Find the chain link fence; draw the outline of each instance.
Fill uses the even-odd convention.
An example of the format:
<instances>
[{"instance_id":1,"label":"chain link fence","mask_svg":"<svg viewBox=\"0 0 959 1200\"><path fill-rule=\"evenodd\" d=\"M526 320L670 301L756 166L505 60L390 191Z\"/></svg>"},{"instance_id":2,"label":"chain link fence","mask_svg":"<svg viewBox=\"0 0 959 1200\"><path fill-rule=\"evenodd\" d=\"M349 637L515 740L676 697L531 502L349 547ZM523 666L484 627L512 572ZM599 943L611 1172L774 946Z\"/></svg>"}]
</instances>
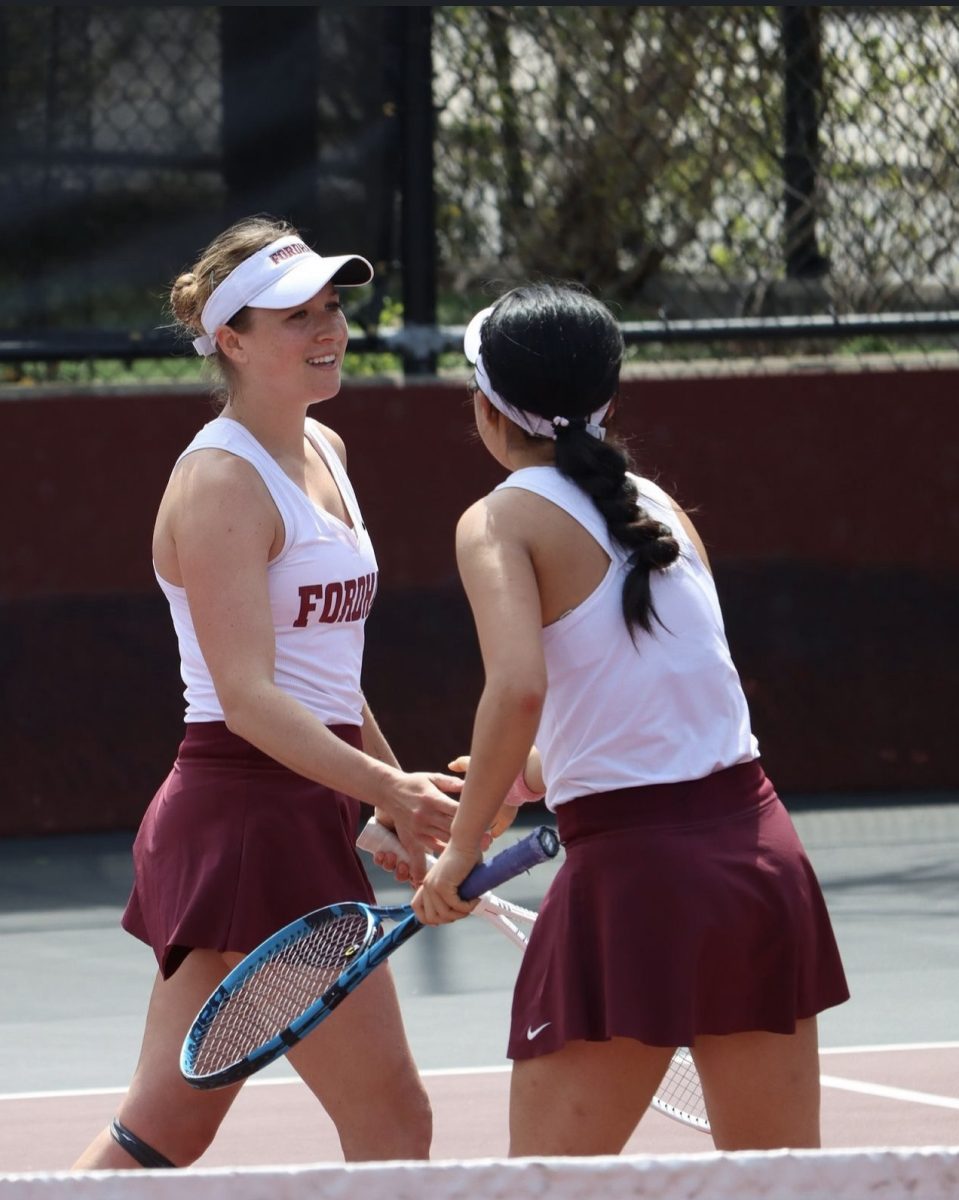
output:
<instances>
[{"instance_id":1,"label":"chain link fence","mask_svg":"<svg viewBox=\"0 0 959 1200\"><path fill-rule=\"evenodd\" d=\"M403 299L416 277L435 288L435 313L419 314L404 336L419 338L420 359L458 368L457 329L494 292L529 276L579 279L617 308L635 361L646 363L731 359L770 364L786 355L829 355L836 364L953 362L959 341L959 13L955 6L445 6L417 11L431 21L433 146L413 143L404 113L410 61L401 9L37 6L0 8L0 348L8 378L194 377L197 363L172 357L161 324L165 284L226 221L250 211L279 211L299 222L320 250L348 246L377 260L378 290L359 299L356 371L395 367L404 344ZM423 175L435 192L435 243L411 252L402 232L404 202ZM109 360L90 353L94 333L107 349L132 332L137 344Z\"/></svg>"},{"instance_id":2,"label":"chain link fence","mask_svg":"<svg viewBox=\"0 0 959 1200\"><path fill-rule=\"evenodd\" d=\"M165 306L172 278L192 262L197 251L231 221L254 212L273 212L293 220L322 252L356 248L388 275L394 252L394 203L399 140L396 127L397 23L391 10L196 6L33 6L0 7L0 367L10 380L200 379L200 364L171 338Z\"/></svg>"},{"instance_id":3,"label":"chain link fence","mask_svg":"<svg viewBox=\"0 0 959 1200\"><path fill-rule=\"evenodd\" d=\"M2 167L0 185L0 327L33 335L39 343L59 330L149 329L157 324L163 284L178 264L170 260L170 229L181 231L180 253L186 255L205 233L205 212L222 210L226 195L219 150L222 107L217 77L220 50L215 9L111 9L35 6L2 9Z\"/></svg>"},{"instance_id":4,"label":"chain link fence","mask_svg":"<svg viewBox=\"0 0 959 1200\"><path fill-rule=\"evenodd\" d=\"M950 352L957 347L959 284L959 11L953 6L613 6L445 7L436 12L435 58L439 132L436 176L442 293L471 294L488 280L541 274L579 279L618 306L647 358L681 354L773 354L817 350Z\"/></svg>"}]
</instances>

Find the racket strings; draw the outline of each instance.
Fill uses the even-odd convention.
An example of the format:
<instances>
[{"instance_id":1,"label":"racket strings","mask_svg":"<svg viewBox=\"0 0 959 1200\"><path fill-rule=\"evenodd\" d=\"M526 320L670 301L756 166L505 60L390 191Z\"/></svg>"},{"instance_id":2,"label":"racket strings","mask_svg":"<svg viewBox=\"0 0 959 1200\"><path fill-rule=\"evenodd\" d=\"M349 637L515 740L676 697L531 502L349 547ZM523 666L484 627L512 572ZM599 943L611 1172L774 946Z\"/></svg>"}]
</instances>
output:
<instances>
[{"instance_id":1,"label":"racket strings","mask_svg":"<svg viewBox=\"0 0 959 1200\"><path fill-rule=\"evenodd\" d=\"M687 1123L699 1125L708 1129L708 1120L698 1074L688 1048L678 1048L675 1053L653 1101L654 1106L670 1115L680 1115Z\"/></svg>"},{"instance_id":2,"label":"racket strings","mask_svg":"<svg viewBox=\"0 0 959 1200\"><path fill-rule=\"evenodd\" d=\"M480 899L477 909L482 912L487 911L494 913L498 913L510 918L519 919L531 923L535 922L538 914L534 911L505 900L491 893L486 893Z\"/></svg>"},{"instance_id":3,"label":"racket strings","mask_svg":"<svg viewBox=\"0 0 959 1200\"><path fill-rule=\"evenodd\" d=\"M334 983L366 944L370 922L365 914L345 914L310 927L306 932L276 948L257 963L256 968L222 1001L195 1050L194 1072L198 1075L212 1074L238 1062L283 1031Z\"/></svg>"},{"instance_id":4,"label":"racket strings","mask_svg":"<svg viewBox=\"0 0 959 1200\"><path fill-rule=\"evenodd\" d=\"M663 1114L707 1133L710 1128L699 1077L688 1048L683 1047L676 1050L653 1101L653 1106ZM474 911L487 919L522 948L528 943L529 933L516 923L519 919L532 925L537 920L537 913L514 904L490 893L485 893Z\"/></svg>"}]
</instances>

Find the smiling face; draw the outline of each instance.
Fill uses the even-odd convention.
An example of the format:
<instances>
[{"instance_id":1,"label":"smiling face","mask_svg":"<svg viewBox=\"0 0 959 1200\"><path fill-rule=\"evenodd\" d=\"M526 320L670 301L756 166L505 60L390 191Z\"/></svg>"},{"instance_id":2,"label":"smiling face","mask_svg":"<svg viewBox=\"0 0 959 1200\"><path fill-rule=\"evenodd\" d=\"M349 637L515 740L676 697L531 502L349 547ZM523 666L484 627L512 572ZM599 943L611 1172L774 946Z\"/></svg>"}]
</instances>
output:
<instances>
[{"instance_id":1,"label":"smiling face","mask_svg":"<svg viewBox=\"0 0 959 1200\"><path fill-rule=\"evenodd\" d=\"M268 393L276 399L288 398L308 405L335 396L340 389L342 364L348 340L348 328L335 285L330 283L303 304L284 309L247 308L242 329L220 329L219 342L235 367L239 392L250 394Z\"/></svg>"}]
</instances>

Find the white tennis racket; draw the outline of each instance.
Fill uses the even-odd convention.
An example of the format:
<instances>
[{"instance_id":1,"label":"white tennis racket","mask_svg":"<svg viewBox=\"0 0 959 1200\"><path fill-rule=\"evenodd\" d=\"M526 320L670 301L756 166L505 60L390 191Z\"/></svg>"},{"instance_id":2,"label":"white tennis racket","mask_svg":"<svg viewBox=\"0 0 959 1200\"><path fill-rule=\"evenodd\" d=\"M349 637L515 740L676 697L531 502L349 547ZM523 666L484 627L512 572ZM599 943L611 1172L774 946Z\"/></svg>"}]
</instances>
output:
<instances>
[{"instance_id":1,"label":"white tennis racket","mask_svg":"<svg viewBox=\"0 0 959 1200\"><path fill-rule=\"evenodd\" d=\"M698 1074L688 1049L683 1047L676 1050L658 1091L652 1100L653 1107L668 1117L707 1133L710 1129ZM482 916L522 949L526 946L529 934L523 926L531 927L537 916L535 912L507 901L488 891L482 895L472 914ZM408 862L408 856L395 834L372 818L360 832L356 845L372 855L382 851L395 854L398 861ZM437 860L427 854L427 861L431 864Z\"/></svg>"},{"instance_id":2,"label":"white tennis racket","mask_svg":"<svg viewBox=\"0 0 959 1200\"><path fill-rule=\"evenodd\" d=\"M472 914L483 916L521 948L526 946L528 935L523 926L531 926L538 914L488 892L481 896ZM395 854L398 861L408 862L408 857L399 840L392 831L378 823L375 818L371 818L361 832L355 844L372 855L381 850ZM433 856L427 855L427 860L430 865L436 861Z\"/></svg>"}]
</instances>

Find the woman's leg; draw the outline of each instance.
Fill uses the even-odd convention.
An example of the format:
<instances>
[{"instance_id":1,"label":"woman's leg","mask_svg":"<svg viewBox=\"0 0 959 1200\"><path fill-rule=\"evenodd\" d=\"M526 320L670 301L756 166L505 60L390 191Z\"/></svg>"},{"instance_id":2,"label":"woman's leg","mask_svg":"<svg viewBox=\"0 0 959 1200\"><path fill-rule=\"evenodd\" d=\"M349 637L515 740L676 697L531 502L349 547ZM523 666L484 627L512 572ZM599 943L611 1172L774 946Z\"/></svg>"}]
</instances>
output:
<instances>
[{"instance_id":1,"label":"woman's leg","mask_svg":"<svg viewBox=\"0 0 959 1200\"><path fill-rule=\"evenodd\" d=\"M793 1148L816 1148L820 1146L819 1108L820 1096L817 1021L813 1018L797 1022L796 1032L790 1036L759 1032L720 1036L698 1036L691 1052L701 1080L714 1142L718 1150Z\"/></svg>"},{"instance_id":2,"label":"woman's leg","mask_svg":"<svg viewBox=\"0 0 959 1200\"><path fill-rule=\"evenodd\" d=\"M513 1063L510 1102L510 1153L511 1157L570 1156L619 1154L649 1105L670 1063L674 1049L649 1046L633 1039L619 1037L603 1042L572 1041L555 1053Z\"/></svg>"},{"instance_id":3,"label":"woman's leg","mask_svg":"<svg viewBox=\"0 0 959 1200\"><path fill-rule=\"evenodd\" d=\"M359 1161L428 1158L432 1135L432 1116L430 1103L407 1042L393 980L388 965L381 966L298 1046L289 1052L288 1059L334 1121L346 1161Z\"/></svg>"},{"instance_id":4,"label":"woman's leg","mask_svg":"<svg viewBox=\"0 0 959 1200\"><path fill-rule=\"evenodd\" d=\"M209 1091L197 1091L184 1081L178 1068L183 1040L197 1012L228 970L242 956L221 954L210 950L193 950L168 980L157 977L150 1002L139 1061L130 1086L116 1113L118 1121L138 1140L176 1166L190 1165L207 1149L238 1092L240 1085ZM106 1128L98 1135L74 1164L74 1170L134 1168L140 1165Z\"/></svg>"}]
</instances>

